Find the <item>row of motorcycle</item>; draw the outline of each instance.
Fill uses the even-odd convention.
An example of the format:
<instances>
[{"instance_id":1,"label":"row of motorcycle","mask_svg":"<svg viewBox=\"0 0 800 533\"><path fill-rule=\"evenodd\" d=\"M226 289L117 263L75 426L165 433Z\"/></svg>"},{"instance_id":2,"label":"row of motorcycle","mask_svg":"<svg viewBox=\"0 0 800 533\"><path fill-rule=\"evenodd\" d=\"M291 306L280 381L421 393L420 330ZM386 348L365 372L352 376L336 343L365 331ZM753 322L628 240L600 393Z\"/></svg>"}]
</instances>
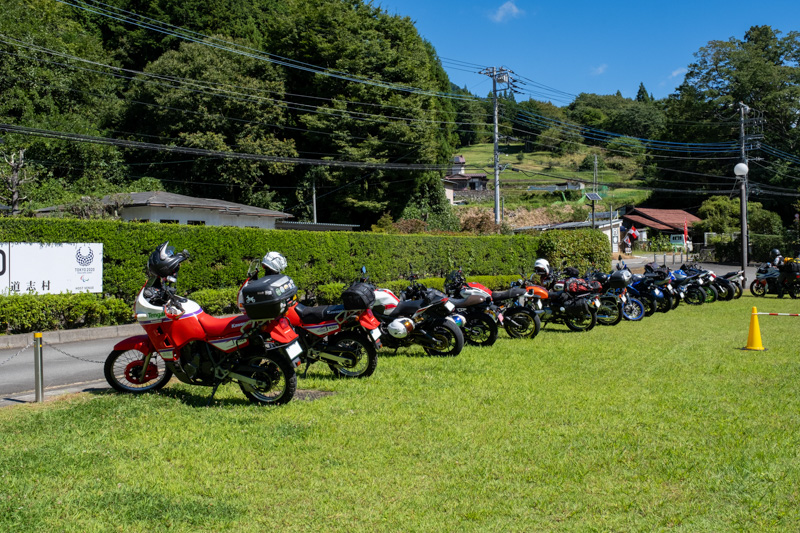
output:
<instances>
[{"instance_id":1,"label":"row of motorcycle","mask_svg":"<svg viewBox=\"0 0 800 533\"><path fill-rule=\"evenodd\" d=\"M188 251L176 252L166 241L148 257L148 280L137 295L133 313L145 332L117 343L105 361L104 374L109 384L117 391L135 394L158 390L175 377L183 383L211 387L210 404L219 386L234 381L248 400L261 405L282 405L292 400L297 388L297 372L317 362L326 364L336 376L355 378L371 376L378 366L378 348L398 349L418 344L430 356L457 356L466 344L485 347L494 343L502 326L511 338L534 338L548 323L561 323L573 331L586 331L598 325L614 325L623 319L636 320L656 312L667 312L683 302L693 305L741 296L742 271L719 277L688 265L676 271L649 264L644 275L635 275L621 263L613 273L589 272L581 278L574 269L553 270L545 259L537 259L530 277L523 276L505 291L494 291L478 283L468 282L461 270L454 270L445 279L444 292L424 286L415 274L409 273L407 287L398 294L372 284L363 266L356 282L343 291L340 304L320 306L298 302L296 283L283 272L288 263L280 253L272 252L252 264L238 292L237 302L242 314L221 318L207 314L196 302L178 295L175 286L181 263L189 259Z\"/></svg>"}]
</instances>

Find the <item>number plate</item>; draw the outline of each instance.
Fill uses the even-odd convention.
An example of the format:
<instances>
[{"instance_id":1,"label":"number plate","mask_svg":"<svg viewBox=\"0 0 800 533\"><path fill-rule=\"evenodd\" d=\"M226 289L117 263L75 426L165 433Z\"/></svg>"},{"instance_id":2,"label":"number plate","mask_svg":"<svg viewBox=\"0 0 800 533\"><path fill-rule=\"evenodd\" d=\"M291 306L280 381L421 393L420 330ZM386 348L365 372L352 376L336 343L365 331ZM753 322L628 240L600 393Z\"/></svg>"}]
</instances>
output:
<instances>
[{"instance_id":1,"label":"number plate","mask_svg":"<svg viewBox=\"0 0 800 533\"><path fill-rule=\"evenodd\" d=\"M380 338L381 334L379 328L377 328L370 331L370 337L374 340L376 341Z\"/></svg>"},{"instance_id":2,"label":"number plate","mask_svg":"<svg viewBox=\"0 0 800 533\"><path fill-rule=\"evenodd\" d=\"M448 312L452 312L455 310L455 306L452 302L448 301L444 304Z\"/></svg>"},{"instance_id":3,"label":"number plate","mask_svg":"<svg viewBox=\"0 0 800 533\"><path fill-rule=\"evenodd\" d=\"M295 340L290 344L286 346L286 352L289 356L289 357L293 359L301 354L303 350L299 342Z\"/></svg>"}]
</instances>

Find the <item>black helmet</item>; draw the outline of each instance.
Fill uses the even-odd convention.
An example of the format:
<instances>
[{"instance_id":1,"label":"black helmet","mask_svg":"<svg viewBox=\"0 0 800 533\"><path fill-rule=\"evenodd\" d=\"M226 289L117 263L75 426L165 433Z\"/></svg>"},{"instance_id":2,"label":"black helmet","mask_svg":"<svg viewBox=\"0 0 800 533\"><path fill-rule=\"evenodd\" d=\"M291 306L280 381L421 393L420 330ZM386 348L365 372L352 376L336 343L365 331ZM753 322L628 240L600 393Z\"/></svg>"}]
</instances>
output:
<instances>
[{"instance_id":1,"label":"black helmet","mask_svg":"<svg viewBox=\"0 0 800 533\"><path fill-rule=\"evenodd\" d=\"M150 256L148 262L148 271L151 275L163 278L170 276L174 276L177 272L181 262L188 258L185 253L174 254L174 248L169 246L168 241L159 246Z\"/></svg>"},{"instance_id":2,"label":"black helmet","mask_svg":"<svg viewBox=\"0 0 800 533\"><path fill-rule=\"evenodd\" d=\"M777 257L781 255L780 250L776 248L770 251L770 256L773 260Z\"/></svg>"}]
</instances>

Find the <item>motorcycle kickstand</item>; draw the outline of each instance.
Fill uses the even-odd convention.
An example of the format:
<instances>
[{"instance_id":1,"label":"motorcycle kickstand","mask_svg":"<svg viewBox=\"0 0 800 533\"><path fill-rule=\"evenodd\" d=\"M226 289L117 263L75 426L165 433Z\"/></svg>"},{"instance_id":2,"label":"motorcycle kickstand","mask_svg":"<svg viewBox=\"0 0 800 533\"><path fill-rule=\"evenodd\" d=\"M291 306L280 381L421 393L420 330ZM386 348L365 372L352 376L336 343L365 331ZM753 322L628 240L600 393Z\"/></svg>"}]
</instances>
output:
<instances>
[{"instance_id":1,"label":"motorcycle kickstand","mask_svg":"<svg viewBox=\"0 0 800 533\"><path fill-rule=\"evenodd\" d=\"M211 395L207 404L206 403L206 407L210 407L213 401L216 392L219 386L222 382L222 380L216 379L212 389Z\"/></svg>"},{"instance_id":2,"label":"motorcycle kickstand","mask_svg":"<svg viewBox=\"0 0 800 533\"><path fill-rule=\"evenodd\" d=\"M307 359L305 370L302 377L305 379L311 363L310 358L308 361Z\"/></svg>"}]
</instances>

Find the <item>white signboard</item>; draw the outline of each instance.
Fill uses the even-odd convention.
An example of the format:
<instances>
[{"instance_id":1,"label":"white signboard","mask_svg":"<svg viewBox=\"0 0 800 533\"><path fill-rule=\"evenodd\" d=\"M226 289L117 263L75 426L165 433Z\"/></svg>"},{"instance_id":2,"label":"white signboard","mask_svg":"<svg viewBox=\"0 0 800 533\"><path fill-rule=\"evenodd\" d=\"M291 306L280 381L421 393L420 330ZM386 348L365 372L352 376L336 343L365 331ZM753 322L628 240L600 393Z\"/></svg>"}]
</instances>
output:
<instances>
[{"instance_id":1,"label":"white signboard","mask_svg":"<svg viewBox=\"0 0 800 533\"><path fill-rule=\"evenodd\" d=\"M101 293L103 274L103 243L0 243L0 290L5 294L53 294L69 292L84 292Z\"/></svg>"}]
</instances>

